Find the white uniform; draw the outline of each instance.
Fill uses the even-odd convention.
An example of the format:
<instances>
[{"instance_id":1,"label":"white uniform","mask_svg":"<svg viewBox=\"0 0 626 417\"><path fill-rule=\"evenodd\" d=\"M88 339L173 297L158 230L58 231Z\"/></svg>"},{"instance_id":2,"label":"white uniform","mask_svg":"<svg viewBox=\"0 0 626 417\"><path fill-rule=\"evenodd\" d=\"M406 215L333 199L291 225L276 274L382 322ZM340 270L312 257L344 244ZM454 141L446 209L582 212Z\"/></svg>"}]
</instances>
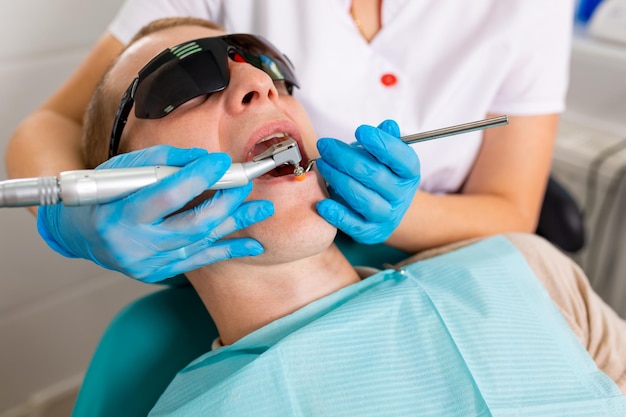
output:
<instances>
[{"instance_id":1,"label":"white uniform","mask_svg":"<svg viewBox=\"0 0 626 417\"><path fill-rule=\"evenodd\" d=\"M403 135L482 119L488 113L515 115L530 115L562 112L567 85L573 6L573 0L439 0L435 1L383 0L382 5L381 30L369 45L361 36L349 13L352 0L128 0L110 26L110 31L125 44L142 25L157 18L178 15L206 18L220 23L231 33L243 32L260 34L268 39L292 60L301 86L295 93L308 110L318 134L352 142L355 128L362 123L376 125L385 119L398 121ZM422 167L421 190L437 193L455 192L460 188L473 164L480 146L482 133L476 132L415 145Z\"/></svg>"}]
</instances>

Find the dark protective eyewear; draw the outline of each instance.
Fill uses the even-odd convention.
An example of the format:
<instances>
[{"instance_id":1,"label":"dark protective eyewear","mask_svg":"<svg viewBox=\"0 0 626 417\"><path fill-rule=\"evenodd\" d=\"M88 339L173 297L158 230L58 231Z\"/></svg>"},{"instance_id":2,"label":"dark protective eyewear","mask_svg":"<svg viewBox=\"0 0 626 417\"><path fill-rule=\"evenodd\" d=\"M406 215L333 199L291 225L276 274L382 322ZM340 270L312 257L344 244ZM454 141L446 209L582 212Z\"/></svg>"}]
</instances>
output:
<instances>
[{"instance_id":1,"label":"dark protective eyewear","mask_svg":"<svg viewBox=\"0 0 626 417\"><path fill-rule=\"evenodd\" d=\"M184 103L196 97L224 90L229 85L230 77L228 58L240 62L246 62L263 71L274 81L284 81L290 94L293 87L299 87L290 60L268 41L256 35L240 34L223 36L197 39L164 50L141 69L124 94L116 113L110 139L109 158L117 155L122 133L133 105L135 109L135 116L140 119L157 119L165 116Z\"/></svg>"}]
</instances>

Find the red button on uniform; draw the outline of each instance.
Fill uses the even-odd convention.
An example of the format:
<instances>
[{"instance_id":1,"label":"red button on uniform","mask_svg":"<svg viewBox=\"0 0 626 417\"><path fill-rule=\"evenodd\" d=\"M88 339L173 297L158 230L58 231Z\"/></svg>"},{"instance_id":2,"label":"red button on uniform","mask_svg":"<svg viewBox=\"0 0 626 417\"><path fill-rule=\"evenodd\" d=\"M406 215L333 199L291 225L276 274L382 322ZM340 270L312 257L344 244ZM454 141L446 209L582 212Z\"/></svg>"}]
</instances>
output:
<instances>
[{"instance_id":1,"label":"red button on uniform","mask_svg":"<svg viewBox=\"0 0 626 417\"><path fill-rule=\"evenodd\" d=\"M382 84L388 87L390 87L396 84L397 82L397 78L394 74L390 73L386 73L381 76L381 80Z\"/></svg>"}]
</instances>

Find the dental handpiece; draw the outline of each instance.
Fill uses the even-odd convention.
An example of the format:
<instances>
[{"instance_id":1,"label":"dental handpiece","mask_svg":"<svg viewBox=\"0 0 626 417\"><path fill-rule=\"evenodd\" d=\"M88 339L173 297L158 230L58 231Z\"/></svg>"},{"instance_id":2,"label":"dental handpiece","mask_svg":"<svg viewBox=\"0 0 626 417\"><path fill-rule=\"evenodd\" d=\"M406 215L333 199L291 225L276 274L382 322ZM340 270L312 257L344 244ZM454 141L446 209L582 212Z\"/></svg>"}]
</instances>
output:
<instances>
[{"instance_id":1,"label":"dental handpiece","mask_svg":"<svg viewBox=\"0 0 626 417\"><path fill-rule=\"evenodd\" d=\"M141 188L154 183L178 171L181 167L163 166L147 166L141 167L89 170L64 171L57 177L41 177L0 181L0 207L20 207L44 205L53 205L61 202L66 206L80 206L106 203L120 199ZM290 164L298 168L302 158L296 142L291 137L281 142L273 145L260 154L253 157L251 162L233 163L223 176L208 189L215 190L241 186L283 164Z\"/></svg>"}]
</instances>

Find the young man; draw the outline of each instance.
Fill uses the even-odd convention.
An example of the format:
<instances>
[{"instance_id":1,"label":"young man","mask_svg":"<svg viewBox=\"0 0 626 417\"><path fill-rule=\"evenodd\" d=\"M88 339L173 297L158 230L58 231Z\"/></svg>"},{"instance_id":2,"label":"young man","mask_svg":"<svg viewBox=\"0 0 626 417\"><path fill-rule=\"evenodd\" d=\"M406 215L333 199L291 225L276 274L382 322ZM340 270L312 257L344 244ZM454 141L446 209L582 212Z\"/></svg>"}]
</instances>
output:
<instances>
[{"instance_id":1,"label":"young man","mask_svg":"<svg viewBox=\"0 0 626 417\"><path fill-rule=\"evenodd\" d=\"M327 196L320 177L312 170L303 181L295 181L292 175L267 175L255 180L246 204L265 201L270 207L267 218L225 236L262 243L263 253L255 257L232 258L186 273L217 325L220 336L215 348L183 369L163 395L150 415L377 415L534 415L626 416L626 379L626 325L593 293L578 267L536 236L516 235L463 244L443 254L417 262L413 258L397 268L370 275L354 269L333 243L336 229L319 215L315 206ZM113 113L125 91L135 91L134 102L125 97L121 109L135 106L125 122L115 121L119 148L128 153L110 161L121 166L168 163L184 165L175 181L195 170L206 170L206 182L182 181L183 186L151 197L155 207L136 218L147 223L185 216L217 198L203 193L229 163L222 151L239 163L248 160L261 149L287 135L297 140L305 163L311 156L316 135L303 109L288 91L295 80L283 58L258 38L242 36L221 37L223 33L196 20L164 20L145 30L112 66L91 103L86 126L114 125ZM359 139L366 150L401 146L394 123L386 122L378 129L362 127ZM151 82L150 73L175 74L181 67L193 68L184 50L209 51L214 59L176 76L179 86L169 92L166 84ZM107 158L109 137L88 126L86 138L89 157L95 164ZM174 100L172 91L182 92L192 78L195 83L216 82L205 94ZM139 118L155 101L176 103L161 118ZM183 258L207 255L193 245L171 248ZM402 170L420 169L411 157ZM218 70L226 62L228 77ZM169 147L203 148L177 151ZM150 187L138 192L151 196ZM144 65L163 50L157 60Z\"/></svg>"}]
</instances>

